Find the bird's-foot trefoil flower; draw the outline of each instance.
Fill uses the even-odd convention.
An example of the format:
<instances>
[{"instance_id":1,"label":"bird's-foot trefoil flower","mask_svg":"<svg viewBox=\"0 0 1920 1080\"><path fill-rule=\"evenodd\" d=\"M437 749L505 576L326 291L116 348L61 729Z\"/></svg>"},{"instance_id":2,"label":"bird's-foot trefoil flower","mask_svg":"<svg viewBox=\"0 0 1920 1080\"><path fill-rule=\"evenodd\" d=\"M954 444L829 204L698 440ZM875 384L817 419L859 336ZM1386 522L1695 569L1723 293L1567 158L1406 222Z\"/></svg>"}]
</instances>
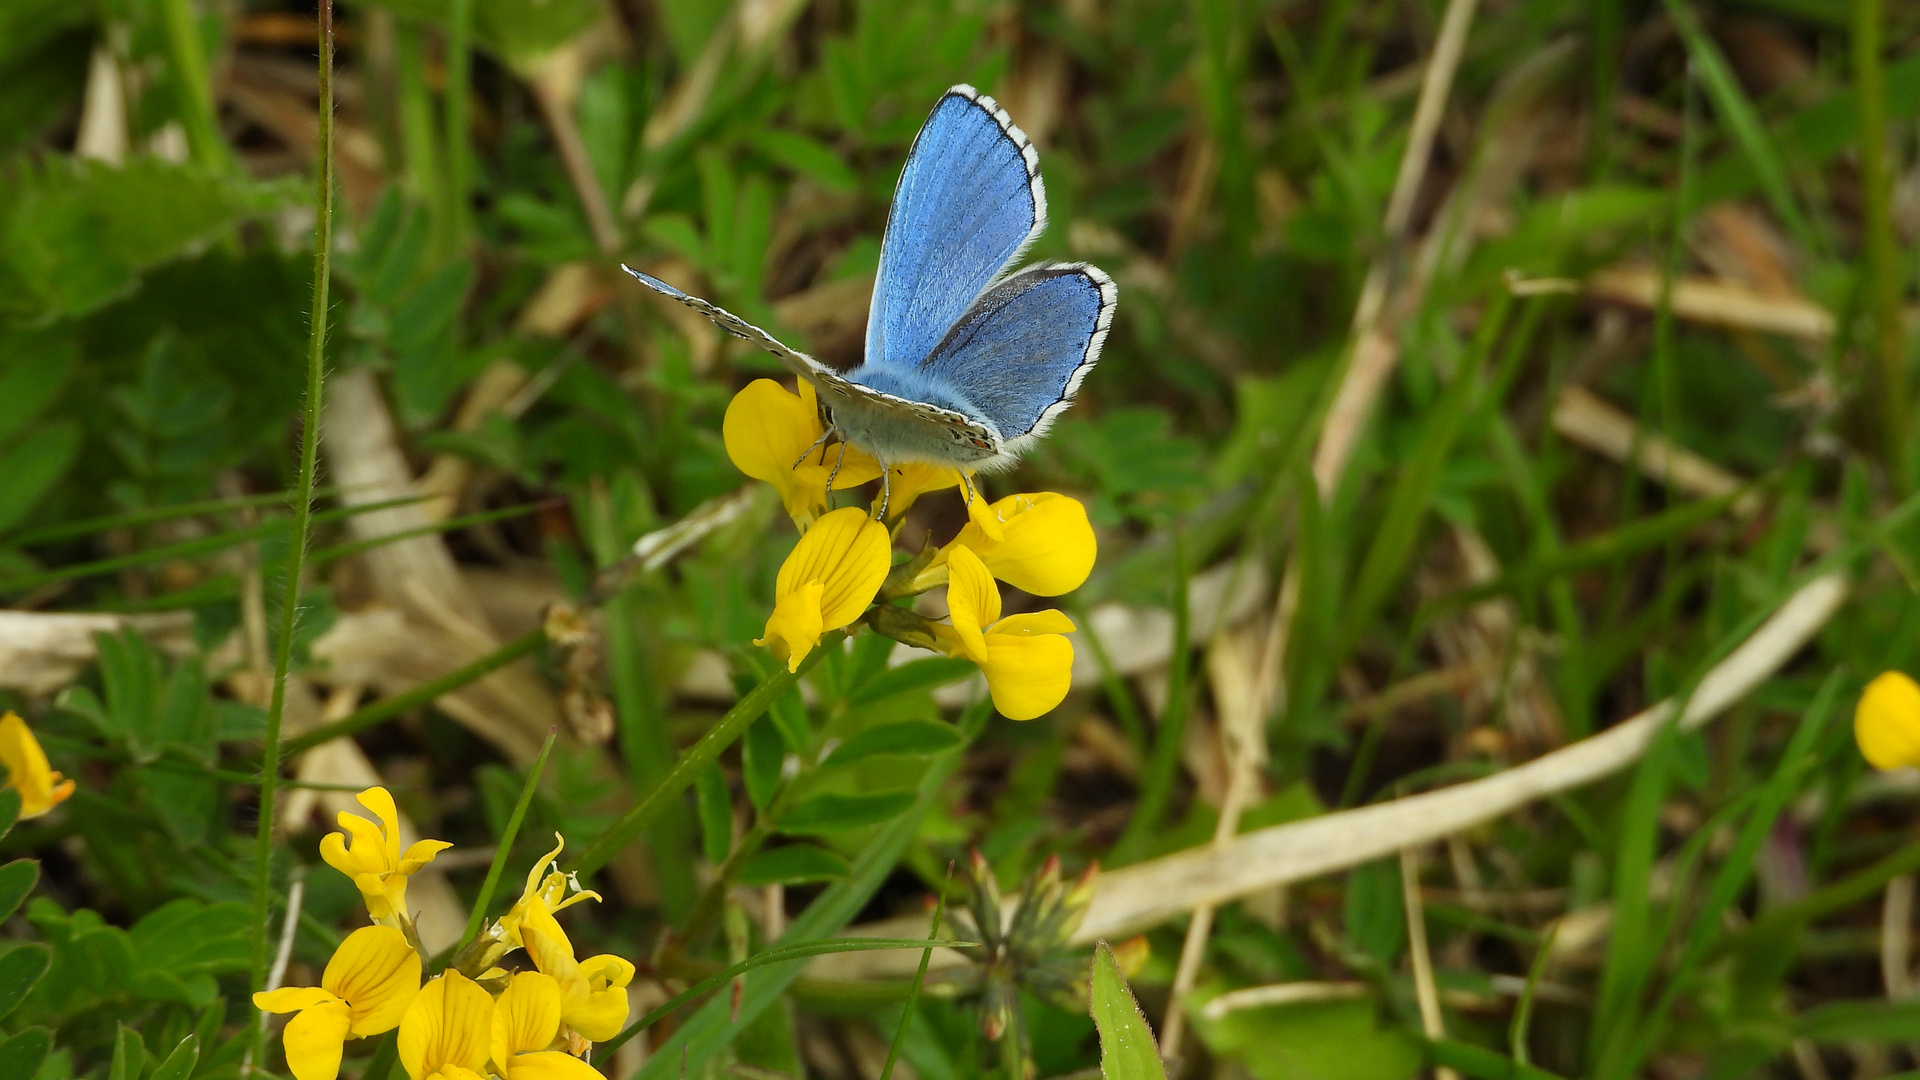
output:
<instances>
[{"instance_id":1,"label":"bird's-foot trefoil flower","mask_svg":"<svg viewBox=\"0 0 1920 1080\"><path fill-rule=\"evenodd\" d=\"M346 834L331 833L321 839L320 853L324 861L347 876L356 884L375 923L393 926L411 934L411 917L406 906L406 881L452 844L437 840L419 840L402 851L398 811L390 792L376 785L358 794L357 800L377 817L378 823L356 814L341 812L336 819Z\"/></svg>"},{"instance_id":2,"label":"bird's-foot trefoil flower","mask_svg":"<svg viewBox=\"0 0 1920 1080\"><path fill-rule=\"evenodd\" d=\"M539 971L555 980L561 996L561 1034L566 1037L569 1051L582 1054L590 1043L607 1041L619 1032L629 1016L627 988L635 972L633 963L607 953L576 960L573 948L555 920L542 909L532 909L520 929L527 953Z\"/></svg>"},{"instance_id":3,"label":"bird's-foot trefoil flower","mask_svg":"<svg viewBox=\"0 0 1920 1080\"><path fill-rule=\"evenodd\" d=\"M479 984L450 969L418 990L400 1023L397 1044L399 1059L411 1080L483 1080L492 1048L494 1000Z\"/></svg>"},{"instance_id":4,"label":"bird's-foot trefoil flower","mask_svg":"<svg viewBox=\"0 0 1920 1080\"><path fill-rule=\"evenodd\" d=\"M1875 768L1885 770L1908 766L1920 766L1920 685L1901 671L1887 671L1878 676L1867 685L1856 708L1854 726L1856 740L1864 757Z\"/></svg>"},{"instance_id":5,"label":"bird's-foot trefoil flower","mask_svg":"<svg viewBox=\"0 0 1920 1080\"><path fill-rule=\"evenodd\" d=\"M770 646L776 658L796 670L826 632L848 626L869 607L891 567L891 539L886 528L861 508L848 507L823 515L805 532L777 574L775 607L757 644Z\"/></svg>"},{"instance_id":6,"label":"bird's-foot trefoil flower","mask_svg":"<svg viewBox=\"0 0 1920 1080\"><path fill-rule=\"evenodd\" d=\"M915 462L889 467L886 478L885 517L890 521L899 521L922 495L963 484L965 477L958 469Z\"/></svg>"},{"instance_id":7,"label":"bird's-foot trefoil flower","mask_svg":"<svg viewBox=\"0 0 1920 1080\"><path fill-rule=\"evenodd\" d=\"M1010 720L1025 720L1040 717L1058 705L1070 687L1074 648L1064 635L1076 629L1065 614L1053 609L1001 618L1002 603L994 578L978 555L965 546L954 546L949 553L948 605L951 625L935 627L940 646L948 655L963 656L981 666L995 707Z\"/></svg>"},{"instance_id":8,"label":"bird's-foot trefoil flower","mask_svg":"<svg viewBox=\"0 0 1920 1080\"><path fill-rule=\"evenodd\" d=\"M557 857L564 848L564 840L556 833L556 846L534 865L528 874L522 896L498 923L502 939L514 947L525 947L519 931L521 926L535 908L543 909L549 916L572 905L588 900L599 901L603 898L595 891L582 889L575 875L561 873L557 867Z\"/></svg>"},{"instance_id":9,"label":"bird's-foot trefoil flower","mask_svg":"<svg viewBox=\"0 0 1920 1080\"><path fill-rule=\"evenodd\" d=\"M1097 555L1097 542L1083 504L1070 497L1051 492L1013 494L989 504L977 498L969 508L969 522L946 548L936 554L916 578L910 591L924 591L947 581L949 559L954 550L965 547L979 557L992 576L1035 596L1058 596L1080 587L1090 574Z\"/></svg>"},{"instance_id":10,"label":"bird's-foot trefoil flower","mask_svg":"<svg viewBox=\"0 0 1920 1080\"><path fill-rule=\"evenodd\" d=\"M804 532L827 509L829 481L835 490L856 487L880 476L880 466L869 454L844 444L827 447L813 386L801 379L798 395L767 378L750 383L735 396L724 415L722 435L729 457L744 474L770 483L779 493L787 513Z\"/></svg>"},{"instance_id":11,"label":"bird's-foot trefoil flower","mask_svg":"<svg viewBox=\"0 0 1920 1080\"><path fill-rule=\"evenodd\" d=\"M22 820L43 816L69 797L75 789L75 782L52 769L46 754L24 721L15 712L7 711L0 719L0 763L6 769L6 779L0 790L11 787L18 793L21 804L19 816Z\"/></svg>"},{"instance_id":12,"label":"bird's-foot trefoil flower","mask_svg":"<svg viewBox=\"0 0 1920 1080\"><path fill-rule=\"evenodd\" d=\"M403 934L393 927L376 925L356 930L343 941L325 967L320 987L291 987L253 994L253 1005L268 1013L298 1012L282 1033L287 1065L297 1080L334 1080L338 1073L344 1044L348 1039L381 1034L399 1025L420 988L421 958Z\"/></svg>"},{"instance_id":13,"label":"bird's-foot trefoil flower","mask_svg":"<svg viewBox=\"0 0 1920 1080\"><path fill-rule=\"evenodd\" d=\"M495 1002L492 1023L491 1054L494 1072L505 1080L603 1080L599 1072L579 1058L559 1048L564 998L558 982L551 976L538 972L517 972Z\"/></svg>"}]
</instances>

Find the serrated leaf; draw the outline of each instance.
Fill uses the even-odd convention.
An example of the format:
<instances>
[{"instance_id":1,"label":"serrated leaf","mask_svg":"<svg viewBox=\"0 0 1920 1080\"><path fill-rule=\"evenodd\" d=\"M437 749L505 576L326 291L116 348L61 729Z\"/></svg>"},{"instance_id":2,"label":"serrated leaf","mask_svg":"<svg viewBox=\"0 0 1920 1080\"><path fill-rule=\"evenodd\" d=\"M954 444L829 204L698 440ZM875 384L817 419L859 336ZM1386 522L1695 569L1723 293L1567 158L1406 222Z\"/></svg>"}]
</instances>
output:
<instances>
[{"instance_id":1,"label":"serrated leaf","mask_svg":"<svg viewBox=\"0 0 1920 1080\"><path fill-rule=\"evenodd\" d=\"M50 1051L52 1043L51 1033L46 1028L34 1027L18 1032L0 1043L0 1080L33 1080Z\"/></svg>"},{"instance_id":2,"label":"serrated leaf","mask_svg":"<svg viewBox=\"0 0 1920 1080\"><path fill-rule=\"evenodd\" d=\"M931 756L953 748L962 742L959 733L948 724L926 720L910 720L905 722L871 728L850 738L829 756L826 765L845 765L878 755Z\"/></svg>"},{"instance_id":3,"label":"serrated leaf","mask_svg":"<svg viewBox=\"0 0 1920 1080\"><path fill-rule=\"evenodd\" d=\"M755 886L808 883L844 879L849 875L849 865L845 859L834 853L809 844L794 844L761 851L742 861L734 875L738 884Z\"/></svg>"},{"instance_id":4,"label":"serrated leaf","mask_svg":"<svg viewBox=\"0 0 1920 1080\"><path fill-rule=\"evenodd\" d=\"M781 818L778 824L779 830L786 833L814 834L875 825L886 821L910 807L915 800L911 791L856 795L826 794L816 796L798 805Z\"/></svg>"},{"instance_id":5,"label":"serrated leaf","mask_svg":"<svg viewBox=\"0 0 1920 1080\"><path fill-rule=\"evenodd\" d=\"M930 657L887 669L854 690L849 697L849 704L855 706L868 704L906 693L931 690L969 676L977 670L971 661L956 658Z\"/></svg>"},{"instance_id":6,"label":"serrated leaf","mask_svg":"<svg viewBox=\"0 0 1920 1080\"><path fill-rule=\"evenodd\" d=\"M1105 1080L1165 1080L1166 1074L1152 1033L1117 964L1110 947L1103 940L1097 947L1092 966L1090 1013L1098 1031L1101 1051L1101 1072Z\"/></svg>"},{"instance_id":7,"label":"serrated leaf","mask_svg":"<svg viewBox=\"0 0 1920 1080\"><path fill-rule=\"evenodd\" d=\"M18 946L0 956L0 1020L4 1018L14 1010L45 974L51 962L51 951L44 945L35 943Z\"/></svg>"},{"instance_id":8,"label":"serrated leaf","mask_svg":"<svg viewBox=\"0 0 1920 1080\"><path fill-rule=\"evenodd\" d=\"M34 859L21 858L0 866L0 922L9 918L37 883L39 872L39 863Z\"/></svg>"}]
</instances>

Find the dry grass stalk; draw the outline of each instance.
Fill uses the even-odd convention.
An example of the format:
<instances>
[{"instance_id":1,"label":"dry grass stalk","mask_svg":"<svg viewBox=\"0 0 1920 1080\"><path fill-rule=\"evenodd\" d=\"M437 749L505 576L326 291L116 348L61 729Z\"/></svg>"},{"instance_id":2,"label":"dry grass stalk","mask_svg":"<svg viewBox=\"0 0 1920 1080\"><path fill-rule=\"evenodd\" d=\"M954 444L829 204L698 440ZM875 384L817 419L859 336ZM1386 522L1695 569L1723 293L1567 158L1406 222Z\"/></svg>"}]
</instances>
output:
<instances>
[{"instance_id":1,"label":"dry grass stalk","mask_svg":"<svg viewBox=\"0 0 1920 1080\"><path fill-rule=\"evenodd\" d=\"M194 653L191 611L136 615L104 613L52 613L0 610L0 689L14 690L29 697L44 697L72 683L97 657L95 635L116 633L129 626L168 655L177 659Z\"/></svg>"},{"instance_id":2,"label":"dry grass stalk","mask_svg":"<svg viewBox=\"0 0 1920 1080\"><path fill-rule=\"evenodd\" d=\"M1420 867L1416 848L1404 847L1399 853L1404 908L1408 929L1408 946L1417 1001L1423 1033L1430 1040L1440 1040L1446 1034L1427 936L1422 898L1419 881ZM1436 1080L1457 1080L1457 1073L1448 1066L1435 1066L1434 1073Z\"/></svg>"},{"instance_id":3,"label":"dry grass stalk","mask_svg":"<svg viewBox=\"0 0 1920 1080\"><path fill-rule=\"evenodd\" d=\"M1782 295L1731 282L1693 276L1677 278L1672 284L1670 301L1673 314L1682 319L1728 328L1780 334L1818 343L1830 339L1835 325L1833 315L1821 306L1799 295ZM1662 284L1660 271L1645 267L1615 267L1597 272L1586 281L1589 295L1650 310L1658 305Z\"/></svg>"}]
</instances>

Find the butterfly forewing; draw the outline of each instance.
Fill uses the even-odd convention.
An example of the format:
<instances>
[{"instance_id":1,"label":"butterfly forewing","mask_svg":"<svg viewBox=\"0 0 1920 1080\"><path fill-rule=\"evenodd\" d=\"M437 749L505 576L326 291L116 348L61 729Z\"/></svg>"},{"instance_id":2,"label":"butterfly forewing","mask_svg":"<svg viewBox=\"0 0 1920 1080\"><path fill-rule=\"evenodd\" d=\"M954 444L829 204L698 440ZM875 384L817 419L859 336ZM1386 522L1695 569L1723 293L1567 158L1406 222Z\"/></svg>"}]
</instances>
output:
<instances>
[{"instance_id":1,"label":"butterfly forewing","mask_svg":"<svg viewBox=\"0 0 1920 1080\"><path fill-rule=\"evenodd\" d=\"M1046 213L1036 151L994 100L967 86L956 86L939 101L916 139L900 177L888 220L868 325L865 364L872 367L916 365L929 355L977 297L1044 228Z\"/></svg>"}]
</instances>

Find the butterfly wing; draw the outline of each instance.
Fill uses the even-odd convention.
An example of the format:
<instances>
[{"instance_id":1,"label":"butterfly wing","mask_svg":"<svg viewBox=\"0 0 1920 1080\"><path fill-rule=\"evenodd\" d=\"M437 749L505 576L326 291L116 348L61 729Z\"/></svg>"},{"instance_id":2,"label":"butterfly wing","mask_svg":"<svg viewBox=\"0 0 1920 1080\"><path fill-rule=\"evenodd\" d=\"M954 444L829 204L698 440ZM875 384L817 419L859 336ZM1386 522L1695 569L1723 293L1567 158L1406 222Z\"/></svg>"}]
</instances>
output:
<instances>
[{"instance_id":1,"label":"butterfly wing","mask_svg":"<svg viewBox=\"0 0 1920 1080\"><path fill-rule=\"evenodd\" d=\"M1055 418L1070 405L1084 377L1097 362L1117 305L1117 289L1109 276L1086 264L1053 264L1024 269L983 293L919 368L931 380L962 394L1001 435L1003 454L1018 455L1028 443L1042 436Z\"/></svg>"},{"instance_id":2,"label":"butterfly wing","mask_svg":"<svg viewBox=\"0 0 1920 1080\"><path fill-rule=\"evenodd\" d=\"M869 367L911 367L926 358L980 294L1045 228L1046 209L1036 150L995 100L964 84L949 90L939 101L916 138L898 182L885 233L868 326L865 362Z\"/></svg>"},{"instance_id":3,"label":"butterfly wing","mask_svg":"<svg viewBox=\"0 0 1920 1080\"><path fill-rule=\"evenodd\" d=\"M889 394L850 381L808 356L783 344L762 329L705 300L687 293L657 278L622 264L622 269L644 285L704 315L728 333L754 343L781 360L795 374L811 382L829 411L851 406L886 415L895 423L918 432L927 441L955 447L954 453L973 460L999 453L1001 443L994 433L959 412Z\"/></svg>"}]
</instances>

